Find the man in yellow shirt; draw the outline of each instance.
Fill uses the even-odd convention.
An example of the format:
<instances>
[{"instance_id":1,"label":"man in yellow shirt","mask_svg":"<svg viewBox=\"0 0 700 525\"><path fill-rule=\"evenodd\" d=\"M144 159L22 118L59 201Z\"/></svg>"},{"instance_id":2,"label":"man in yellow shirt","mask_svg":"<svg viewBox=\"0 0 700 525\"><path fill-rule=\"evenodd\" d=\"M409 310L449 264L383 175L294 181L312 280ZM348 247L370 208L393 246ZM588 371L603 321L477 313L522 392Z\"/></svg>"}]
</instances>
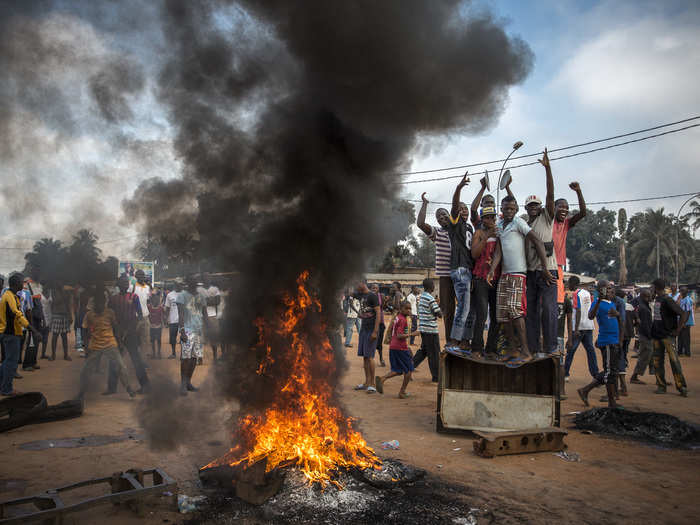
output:
<instances>
[{"instance_id":1,"label":"man in yellow shirt","mask_svg":"<svg viewBox=\"0 0 700 525\"><path fill-rule=\"evenodd\" d=\"M0 299L0 335L5 351L5 358L0 367L0 395L5 396L17 395L21 393L13 390L13 380L16 374L23 337L23 329L29 327L37 338L38 333L29 323L23 314L20 307L20 300L17 293L23 289L23 283L24 279L22 274L17 273L10 276L8 283L9 288L3 293Z\"/></svg>"}]
</instances>

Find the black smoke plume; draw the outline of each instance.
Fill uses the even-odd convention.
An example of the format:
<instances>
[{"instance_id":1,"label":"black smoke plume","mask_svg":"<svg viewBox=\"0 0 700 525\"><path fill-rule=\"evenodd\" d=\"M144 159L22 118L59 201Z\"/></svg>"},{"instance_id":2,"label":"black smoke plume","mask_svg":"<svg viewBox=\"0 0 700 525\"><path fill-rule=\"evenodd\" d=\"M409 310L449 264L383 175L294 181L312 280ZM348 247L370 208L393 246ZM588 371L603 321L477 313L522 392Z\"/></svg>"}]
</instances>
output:
<instances>
[{"instance_id":1,"label":"black smoke plume","mask_svg":"<svg viewBox=\"0 0 700 525\"><path fill-rule=\"evenodd\" d=\"M159 79L159 97L166 105L176 134L175 146L184 166L182 181L147 181L123 207L146 228L178 223L174 209L198 231L202 254L216 254L240 274L227 309L226 331L236 353L222 383L225 393L241 400L245 408L264 408L282 385L289 365L285 347L274 348L275 367L269 376L256 376L249 349L256 334L253 320L260 316L274 323L282 294L294 291L299 273L308 269L330 326L334 325L339 290L362 271L367 258L394 240L394 228L386 212L399 195L396 173L410 164L408 155L421 137L437 137L455 133L477 133L493 125L507 100L508 88L524 79L532 66L533 54L523 41L508 36L500 23L487 12L473 10L469 4L448 0L260 2L194 2L175 0L165 2L162 17L169 53ZM158 187L163 191L142 200L143 190ZM337 377L315 377L319 380L336 381ZM159 195L170 196L153 205Z\"/></svg>"}]
</instances>

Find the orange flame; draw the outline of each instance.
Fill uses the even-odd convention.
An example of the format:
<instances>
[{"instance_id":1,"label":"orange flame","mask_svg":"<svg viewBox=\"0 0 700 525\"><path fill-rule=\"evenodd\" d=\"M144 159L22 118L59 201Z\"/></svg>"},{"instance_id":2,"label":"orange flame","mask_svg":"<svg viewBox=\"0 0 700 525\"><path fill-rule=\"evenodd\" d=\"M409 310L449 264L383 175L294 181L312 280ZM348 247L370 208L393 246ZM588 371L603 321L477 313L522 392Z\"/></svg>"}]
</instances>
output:
<instances>
[{"instance_id":1,"label":"orange flame","mask_svg":"<svg viewBox=\"0 0 700 525\"><path fill-rule=\"evenodd\" d=\"M237 434L252 446L237 445L222 457L203 467L204 469L225 464L233 466L245 463L251 464L267 456L267 472L282 464L296 464L310 482L339 484L330 478L336 469L352 467L378 468L380 461L359 433L352 428L352 419L344 417L332 399L332 386L326 381L312 379L312 360L322 365L325 376L336 373L332 346L325 334L325 326L316 329L321 335L309 333L304 327L309 314L321 313L321 303L305 289L310 274L305 271L297 278L297 295L284 297L285 307L277 326L271 326L262 319L255 319L259 338L254 349L264 354L256 371L258 375L265 375L275 362L271 355L272 347L267 341L280 338L288 344L293 356L287 362L292 363L286 381L278 393L272 406L259 416L248 415L240 419Z\"/></svg>"}]
</instances>

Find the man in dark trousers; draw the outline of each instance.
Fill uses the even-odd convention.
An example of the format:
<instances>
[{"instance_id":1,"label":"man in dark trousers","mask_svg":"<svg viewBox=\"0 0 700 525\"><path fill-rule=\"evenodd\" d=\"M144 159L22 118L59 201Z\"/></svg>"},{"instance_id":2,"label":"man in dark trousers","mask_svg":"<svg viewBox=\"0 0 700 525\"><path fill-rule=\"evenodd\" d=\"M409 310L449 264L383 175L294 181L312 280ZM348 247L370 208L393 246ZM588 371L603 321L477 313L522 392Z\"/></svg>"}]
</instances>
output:
<instances>
[{"instance_id":1,"label":"man in dark trousers","mask_svg":"<svg viewBox=\"0 0 700 525\"><path fill-rule=\"evenodd\" d=\"M640 380L639 376L643 375L652 358L653 350L652 335L651 337L652 318L651 307L649 303L651 296L649 289L641 289L638 304L637 314L639 319L638 331L639 343L639 353L637 362L633 373L630 379L630 383L639 384L645 384L644 381Z\"/></svg>"},{"instance_id":2,"label":"man in dark trousers","mask_svg":"<svg viewBox=\"0 0 700 525\"><path fill-rule=\"evenodd\" d=\"M129 353L136 375L141 387L136 393L142 394L147 393L150 387L148 376L139 349L139 336L137 327L142 315L139 297L135 294L127 291L130 285L128 278L124 275L118 279L117 285L120 293L111 297L109 307L114 311L116 318L116 334L120 352L123 354L125 350ZM117 368L110 363L108 379L108 387L104 395L114 394L117 389L117 384L119 377Z\"/></svg>"},{"instance_id":3,"label":"man in dark trousers","mask_svg":"<svg viewBox=\"0 0 700 525\"><path fill-rule=\"evenodd\" d=\"M666 282L662 279L655 279L653 283L655 295L652 312L652 328L651 332L653 343L653 361L655 370L657 389L654 393L665 394L666 390L664 355L668 353L670 363L676 387L680 395L684 397L688 395L686 382L682 370L681 364L673 341L679 334L689 316L689 312L683 311L675 300L665 292Z\"/></svg>"}]
</instances>

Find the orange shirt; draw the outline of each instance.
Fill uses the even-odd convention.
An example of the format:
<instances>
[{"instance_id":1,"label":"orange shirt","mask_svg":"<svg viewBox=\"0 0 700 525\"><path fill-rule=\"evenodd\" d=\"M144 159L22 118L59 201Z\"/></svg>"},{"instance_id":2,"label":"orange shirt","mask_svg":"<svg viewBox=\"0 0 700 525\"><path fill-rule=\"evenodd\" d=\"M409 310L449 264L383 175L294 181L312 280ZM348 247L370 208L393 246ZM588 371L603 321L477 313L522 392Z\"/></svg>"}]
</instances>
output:
<instances>
[{"instance_id":1,"label":"orange shirt","mask_svg":"<svg viewBox=\"0 0 700 525\"><path fill-rule=\"evenodd\" d=\"M98 314L92 310L88 311L83 320L83 327L89 331L89 337L88 350L99 350L116 347L118 346L113 331L113 326L116 322L116 317L114 311L106 307L102 314Z\"/></svg>"}]
</instances>

